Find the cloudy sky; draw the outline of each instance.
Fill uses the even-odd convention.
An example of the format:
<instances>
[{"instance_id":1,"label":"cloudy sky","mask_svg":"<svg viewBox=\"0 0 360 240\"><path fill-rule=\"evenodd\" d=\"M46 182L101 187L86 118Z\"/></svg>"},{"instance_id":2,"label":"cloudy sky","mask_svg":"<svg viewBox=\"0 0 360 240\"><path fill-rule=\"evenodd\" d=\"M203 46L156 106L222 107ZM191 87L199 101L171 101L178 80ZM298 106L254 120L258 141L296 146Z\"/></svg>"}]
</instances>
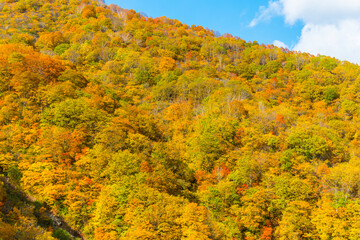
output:
<instances>
[{"instance_id":1,"label":"cloudy sky","mask_svg":"<svg viewBox=\"0 0 360 240\"><path fill-rule=\"evenodd\" d=\"M153 17L166 16L170 18L175 18L190 25L200 25L224 33L230 33L247 41L252 41L256 40L260 43L273 44L293 50L331 56L340 59L360 64L360 0L253 0L180 0L176 1L164 0L106 0L107 5L113 3L121 7L138 11Z\"/></svg>"}]
</instances>

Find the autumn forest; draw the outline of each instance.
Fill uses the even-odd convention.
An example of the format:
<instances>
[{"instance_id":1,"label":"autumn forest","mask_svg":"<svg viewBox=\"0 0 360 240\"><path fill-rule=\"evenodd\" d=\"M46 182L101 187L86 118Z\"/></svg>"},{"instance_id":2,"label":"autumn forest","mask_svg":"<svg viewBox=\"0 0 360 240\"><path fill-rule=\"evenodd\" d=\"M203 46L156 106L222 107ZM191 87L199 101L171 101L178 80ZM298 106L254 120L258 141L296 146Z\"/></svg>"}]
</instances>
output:
<instances>
[{"instance_id":1,"label":"autumn forest","mask_svg":"<svg viewBox=\"0 0 360 240\"><path fill-rule=\"evenodd\" d=\"M317 56L242 40L229 34L219 36L212 30L199 26L184 24L175 19L147 17L139 13L100 1L80 0L0 0L0 239L70 240L75 239L104 240L127 239L202 240L347 239L360 240L360 66L325 56Z\"/></svg>"}]
</instances>

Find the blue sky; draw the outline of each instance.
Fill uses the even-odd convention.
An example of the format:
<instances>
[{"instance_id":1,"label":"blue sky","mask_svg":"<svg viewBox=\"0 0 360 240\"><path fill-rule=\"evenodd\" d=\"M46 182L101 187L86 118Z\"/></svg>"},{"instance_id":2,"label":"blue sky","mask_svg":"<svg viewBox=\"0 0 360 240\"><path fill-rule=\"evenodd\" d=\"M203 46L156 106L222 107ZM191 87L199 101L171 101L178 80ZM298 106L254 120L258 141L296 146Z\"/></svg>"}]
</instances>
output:
<instances>
[{"instance_id":1,"label":"blue sky","mask_svg":"<svg viewBox=\"0 0 360 240\"><path fill-rule=\"evenodd\" d=\"M177 19L189 25L200 25L221 33L230 33L247 41L256 41L267 44L285 45L291 50L308 52L314 55L321 54L356 63L360 63L360 0L225 0L221 1L215 0L182 0L178 1L164 0L105 0L106 4L115 4L123 8L130 9L144 13L150 17L156 17L165 16L172 19Z\"/></svg>"},{"instance_id":2,"label":"blue sky","mask_svg":"<svg viewBox=\"0 0 360 240\"><path fill-rule=\"evenodd\" d=\"M283 18L279 16L252 27L249 26L250 22L258 15L260 6L267 6L268 0L259 0L255 1L249 0L225 0L221 1L213 0L183 0L179 1L163 0L106 0L107 4L115 4L123 8L129 9L133 9L138 12L146 13L147 16L155 17L166 16L173 19L177 19L184 23L190 25L194 24L203 26L221 33L230 33L247 41L252 41L256 40L260 43L271 44L276 40L280 40L290 47L294 45L300 36L302 25L300 21L294 25L285 24Z\"/></svg>"}]
</instances>

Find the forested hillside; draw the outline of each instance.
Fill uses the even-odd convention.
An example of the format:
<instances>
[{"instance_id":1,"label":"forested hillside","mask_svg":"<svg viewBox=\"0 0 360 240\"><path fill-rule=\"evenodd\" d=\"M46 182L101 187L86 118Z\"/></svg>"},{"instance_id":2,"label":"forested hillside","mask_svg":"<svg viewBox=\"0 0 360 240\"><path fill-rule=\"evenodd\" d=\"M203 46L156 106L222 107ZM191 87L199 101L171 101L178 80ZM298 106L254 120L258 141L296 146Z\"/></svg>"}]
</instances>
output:
<instances>
[{"instance_id":1,"label":"forested hillside","mask_svg":"<svg viewBox=\"0 0 360 240\"><path fill-rule=\"evenodd\" d=\"M198 26L190 26L165 17L151 18L115 5L106 6L102 1L76 0L0 0L0 168L2 176L0 184L0 239L72 239L66 228L60 228L49 215L50 211L59 216L85 239L104 240L127 239L189 239L193 240L228 239L260 240L283 239L360 239L360 85L360 66L325 56L314 56L246 41L228 34L219 37L211 30Z\"/></svg>"}]
</instances>

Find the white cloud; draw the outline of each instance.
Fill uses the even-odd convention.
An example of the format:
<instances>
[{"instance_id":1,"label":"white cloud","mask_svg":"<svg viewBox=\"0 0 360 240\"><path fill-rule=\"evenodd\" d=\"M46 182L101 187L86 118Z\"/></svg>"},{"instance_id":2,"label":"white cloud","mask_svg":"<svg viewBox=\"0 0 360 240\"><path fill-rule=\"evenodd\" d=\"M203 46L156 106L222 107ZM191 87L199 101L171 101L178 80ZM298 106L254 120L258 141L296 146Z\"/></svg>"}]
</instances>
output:
<instances>
[{"instance_id":1,"label":"white cloud","mask_svg":"<svg viewBox=\"0 0 360 240\"><path fill-rule=\"evenodd\" d=\"M271 19L274 16L279 15L281 14L281 10L282 8L279 2L270 1L268 7L261 6L259 10L260 12L257 17L256 17L250 22L249 26L252 27L256 26L259 22L267 21Z\"/></svg>"},{"instance_id":2,"label":"white cloud","mask_svg":"<svg viewBox=\"0 0 360 240\"><path fill-rule=\"evenodd\" d=\"M280 15L284 16L286 23L293 24L297 21L302 21L304 24L299 41L292 50L294 50L311 53L315 55L319 54L332 56L342 60L346 60L360 64L360 0L279 0L275 2L270 0L268 8L260 8L260 15L253 20L254 26L262 21L271 19L273 16ZM273 6L277 6L275 9Z\"/></svg>"},{"instance_id":3,"label":"white cloud","mask_svg":"<svg viewBox=\"0 0 360 240\"><path fill-rule=\"evenodd\" d=\"M278 2L282 8L282 13L285 17L286 22L293 24L296 20L301 20L306 23L321 24L331 24L336 23L340 20L349 19L360 19L360 0L279 0Z\"/></svg>"},{"instance_id":4,"label":"white cloud","mask_svg":"<svg viewBox=\"0 0 360 240\"><path fill-rule=\"evenodd\" d=\"M273 45L281 48L288 48L288 47L285 43L278 40L275 40L273 43Z\"/></svg>"},{"instance_id":5,"label":"white cloud","mask_svg":"<svg viewBox=\"0 0 360 240\"><path fill-rule=\"evenodd\" d=\"M337 58L341 60L347 60L356 63L360 63L360 22L355 20L343 20L336 24L306 24L302 31L300 41L295 45L294 50L305 52L308 52L315 55L319 54L332 56Z\"/></svg>"}]
</instances>

